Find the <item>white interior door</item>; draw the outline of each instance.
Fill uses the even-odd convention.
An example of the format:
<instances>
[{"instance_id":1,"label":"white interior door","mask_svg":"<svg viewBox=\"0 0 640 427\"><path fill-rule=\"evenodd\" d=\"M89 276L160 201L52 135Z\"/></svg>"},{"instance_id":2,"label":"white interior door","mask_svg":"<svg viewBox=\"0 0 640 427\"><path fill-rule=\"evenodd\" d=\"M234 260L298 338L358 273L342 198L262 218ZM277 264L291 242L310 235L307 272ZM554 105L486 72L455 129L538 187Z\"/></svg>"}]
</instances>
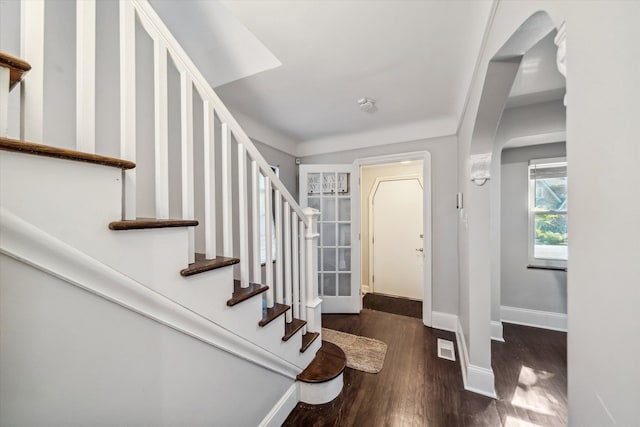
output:
<instances>
[{"instance_id":1,"label":"white interior door","mask_svg":"<svg viewBox=\"0 0 640 427\"><path fill-rule=\"evenodd\" d=\"M318 229L320 235L318 243L318 293L322 301L322 313L359 313L361 308L360 286L359 223L359 213L358 198L354 196L357 183L357 175L355 165L300 165L300 206L318 209L321 213L319 220Z\"/></svg>"},{"instance_id":2,"label":"white interior door","mask_svg":"<svg viewBox=\"0 0 640 427\"><path fill-rule=\"evenodd\" d=\"M374 292L420 300L422 300L424 293L423 278L424 264L423 231L423 188L419 177L404 177L380 178L375 185L370 200L370 208L371 268L372 276L370 281Z\"/></svg>"}]
</instances>

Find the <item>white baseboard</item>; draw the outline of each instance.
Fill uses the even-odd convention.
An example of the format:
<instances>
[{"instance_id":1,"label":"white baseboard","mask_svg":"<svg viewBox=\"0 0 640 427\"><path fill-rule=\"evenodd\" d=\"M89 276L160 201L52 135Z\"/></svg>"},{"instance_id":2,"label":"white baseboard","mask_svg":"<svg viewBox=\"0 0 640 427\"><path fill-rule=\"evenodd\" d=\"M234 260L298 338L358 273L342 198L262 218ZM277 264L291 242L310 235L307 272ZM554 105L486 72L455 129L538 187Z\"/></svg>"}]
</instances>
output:
<instances>
[{"instance_id":1,"label":"white baseboard","mask_svg":"<svg viewBox=\"0 0 640 427\"><path fill-rule=\"evenodd\" d=\"M282 425L288 416L298 403L298 384L296 381L285 393L274 406L267 415L260 423L258 427L278 427Z\"/></svg>"},{"instance_id":2,"label":"white baseboard","mask_svg":"<svg viewBox=\"0 0 640 427\"><path fill-rule=\"evenodd\" d=\"M470 364L463 330L461 325L458 320L456 331L456 338L464 386L465 390L473 392L493 398L497 398L494 385L494 375L492 369L484 368Z\"/></svg>"},{"instance_id":3,"label":"white baseboard","mask_svg":"<svg viewBox=\"0 0 640 427\"><path fill-rule=\"evenodd\" d=\"M362 295L366 294L371 292L370 286L368 285L361 284L361 291Z\"/></svg>"},{"instance_id":4,"label":"white baseboard","mask_svg":"<svg viewBox=\"0 0 640 427\"><path fill-rule=\"evenodd\" d=\"M503 333L503 326L501 321L491 321L491 339L496 341L503 342L504 342Z\"/></svg>"},{"instance_id":5,"label":"white baseboard","mask_svg":"<svg viewBox=\"0 0 640 427\"><path fill-rule=\"evenodd\" d=\"M439 329L453 332L457 332L458 319L457 315L447 313L432 311L432 328Z\"/></svg>"},{"instance_id":6,"label":"white baseboard","mask_svg":"<svg viewBox=\"0 0 640 427\"><path fill-rule=\"evenodd\" d=\"M501 319L503 322L523 325L546 329L567 332L567 315L562 313L558 313L534 310L505 306L501 306Z\"/></svg>"}]
</instances>

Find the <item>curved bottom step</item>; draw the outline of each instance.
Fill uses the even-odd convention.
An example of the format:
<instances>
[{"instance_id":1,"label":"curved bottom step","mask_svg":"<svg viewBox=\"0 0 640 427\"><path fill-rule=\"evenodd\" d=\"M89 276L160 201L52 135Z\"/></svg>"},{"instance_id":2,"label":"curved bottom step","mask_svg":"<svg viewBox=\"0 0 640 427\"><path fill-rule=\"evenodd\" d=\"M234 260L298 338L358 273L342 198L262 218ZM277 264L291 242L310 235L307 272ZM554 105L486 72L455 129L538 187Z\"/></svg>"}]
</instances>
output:
<instances>
[{"instance_id":1,"label":"curved bottom step","mask_svg":"<svg viewBox=\"0 0 640 427\"><path fill-rule=\"evenodd\" d=\"M322 346L309 366L301 373L297 377L299 382L300 398L301 401L308 404L322 404L330 402L340 394L343 386L343 372L346 366L346 358L344 352L336 345L322 340Z\"/></svg>"}]
</instances>

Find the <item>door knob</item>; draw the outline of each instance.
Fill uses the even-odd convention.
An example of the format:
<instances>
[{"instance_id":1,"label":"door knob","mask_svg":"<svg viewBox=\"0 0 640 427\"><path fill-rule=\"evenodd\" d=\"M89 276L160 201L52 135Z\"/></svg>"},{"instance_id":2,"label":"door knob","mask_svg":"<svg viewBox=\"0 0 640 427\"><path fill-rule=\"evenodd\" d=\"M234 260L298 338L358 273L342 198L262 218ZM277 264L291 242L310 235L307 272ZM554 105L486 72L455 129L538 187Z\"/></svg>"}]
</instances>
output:
<instances>
[{"instance_id":1,"label":"door knob","mask_svg":"<svg viewBox=\"0 0 640 427\"><path fill-rule=\"evenodd\" d=\"M425 251L424 250L423 248L416 248L416 251L421 252Z\"/></svg>"}]
</instances>

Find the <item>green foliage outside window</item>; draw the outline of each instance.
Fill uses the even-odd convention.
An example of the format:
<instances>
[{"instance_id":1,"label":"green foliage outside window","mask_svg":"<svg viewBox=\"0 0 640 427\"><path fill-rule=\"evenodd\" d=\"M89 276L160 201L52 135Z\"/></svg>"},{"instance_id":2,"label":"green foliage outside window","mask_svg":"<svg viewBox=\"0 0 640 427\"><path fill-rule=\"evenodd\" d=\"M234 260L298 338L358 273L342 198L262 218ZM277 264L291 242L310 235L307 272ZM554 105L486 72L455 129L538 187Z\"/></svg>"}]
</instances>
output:
<instances>
[{"instance_id":1,"label":"green foliage outside window","mask_svg":"<svg viewBox=\"0 0 640 427\"><path fill-rule=\"evenodd\" d=\"M567 219L566 214L536 214L535 220L536 244L557 245L567 245Z\"/></svg>"}]
</instances>

